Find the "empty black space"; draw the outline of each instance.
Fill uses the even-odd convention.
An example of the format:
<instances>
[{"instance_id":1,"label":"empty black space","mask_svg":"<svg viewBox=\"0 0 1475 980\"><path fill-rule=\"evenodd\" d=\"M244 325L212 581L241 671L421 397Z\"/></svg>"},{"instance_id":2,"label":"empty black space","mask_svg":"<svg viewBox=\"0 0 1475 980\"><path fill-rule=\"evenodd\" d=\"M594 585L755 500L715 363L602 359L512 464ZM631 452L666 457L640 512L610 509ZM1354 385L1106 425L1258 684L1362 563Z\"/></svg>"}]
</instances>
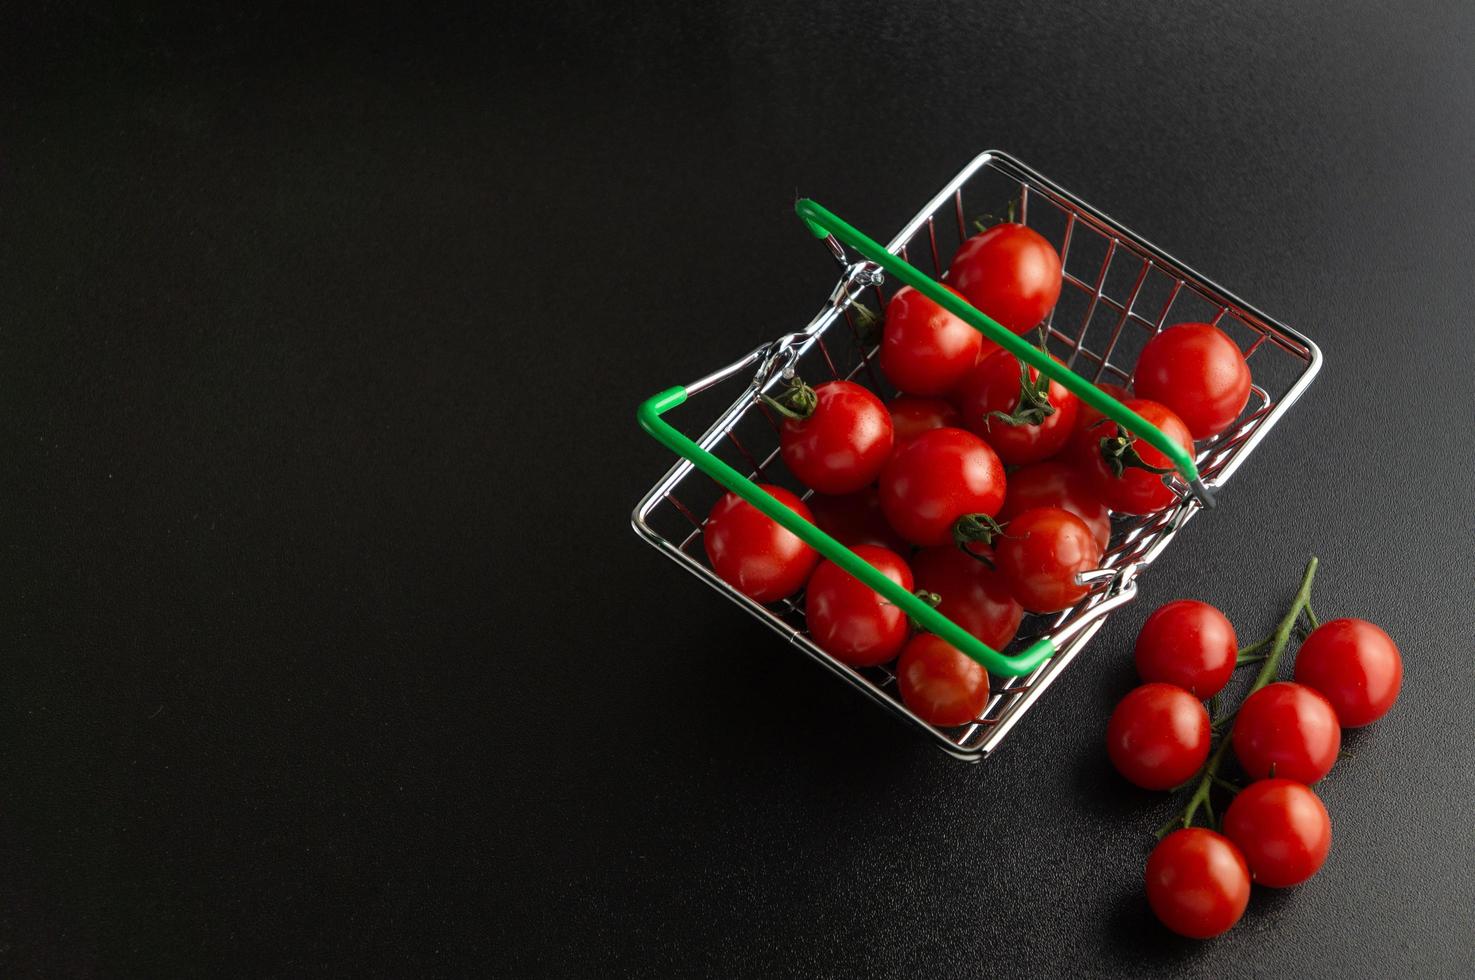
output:
<instances>
[{"instance_id":1,"label":"empty black space","mask_svg":"<svg viewBox=\"0 0 1475 980\"><path fill-rule=\"evenodd\" d=\"M415 5L396 11L278 1L247 5L33 5L0 14L0 961L7 976L1205 975L1429 977L1467 973L1475 956L1472 695L1472 312L1475 308L1475 11L1454 3L862 3ZM637 401L805 323L830 291L833 264L791 214L797 191L888 235L975 153L1004 148L1323 345L1325 372L1205 514L1142 579L1142 589L984 765L951 761L634 537L628 511L670 460L633 422ZM1218 603L1249 638L1273 624L1311 553L1321 557L1317 611L1379 621L1403 646L1407 688L1393 714L1360 734L1322 788L1337 836L1327 867L1294 893L1258 893L1241 925L1215 943L1180 941L1153 921L1139 884L1151 834L1174 804L1126 786L1105 764L1101 733L1112 703L1133 683L1129 643L1151 607L1184 594Z\"/></svg>"}]
</instances>

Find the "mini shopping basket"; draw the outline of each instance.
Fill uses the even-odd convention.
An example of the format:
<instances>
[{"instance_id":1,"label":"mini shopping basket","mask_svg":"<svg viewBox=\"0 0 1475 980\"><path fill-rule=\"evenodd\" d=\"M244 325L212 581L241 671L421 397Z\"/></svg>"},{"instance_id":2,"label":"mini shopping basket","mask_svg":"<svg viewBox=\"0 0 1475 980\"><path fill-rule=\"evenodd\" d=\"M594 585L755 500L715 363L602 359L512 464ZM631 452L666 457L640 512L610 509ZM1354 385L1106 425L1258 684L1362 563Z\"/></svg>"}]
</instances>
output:
<instances>
[{"instance_id":1,"label":"mini shopping basket","mask_svg":"<svg viewBox=\"0 0 1475 980\"><path fill-rule=\"evenodd\" d=\"M1311 382L1321 366L1321 352L1309 339L1250 306L1008 155L990 150L976 157L883 248L814 201L800 200L795 208L817 238L823 238L844 271L827 304L803 330L791 333L692 383L659 393L640 406L640 425L682 459L641 499L631 519L637 533L858 689L920 729L953 756L975 762L990 753L1094 634L1111 611L1134 598L1136 577L1224 484ZM890 581L845 547L759 489L754 481L785 484L802 493L778 460L779 420L759 400L797 374L811 383L837 378L859 379L884 396L894 393L877 370L875 338L862 329L861 304L868 300L883 308L892 290L887 278L916 288L1168 455L1177 470L1168 481L1178 496L1175 504L1149 516L1114 515L1111 540L1100 568L1080 577L1092 589L1075 606L1056 614L1027 616L1016 640L1004 651L993 651L922 601ZM901 702L890 667L852 668L814 645L805 630L802 594L767 608L716 577L703 558L702 519L725 488L739 494L907 612L923 628L936 633L988 668L994 685L984 712L967 725L943 729L921 720ZM1189 454L1094 383L1131 383L1131 367L1148 338L1173 322L1213 322L1239 343L1254 375L1249 404L1235 425ZM1062 256L1064 288L1045 324L1048 347L1065 368L946 290L911 263L927 263L939 278L956 247L970 234L970 217L986 207L997 213L1003 204L1016 208L1018 219L1050 239ZM744 385L733 403L694 441L662 417L693 395L724 386Z\"/></svg>"}]
</instances>

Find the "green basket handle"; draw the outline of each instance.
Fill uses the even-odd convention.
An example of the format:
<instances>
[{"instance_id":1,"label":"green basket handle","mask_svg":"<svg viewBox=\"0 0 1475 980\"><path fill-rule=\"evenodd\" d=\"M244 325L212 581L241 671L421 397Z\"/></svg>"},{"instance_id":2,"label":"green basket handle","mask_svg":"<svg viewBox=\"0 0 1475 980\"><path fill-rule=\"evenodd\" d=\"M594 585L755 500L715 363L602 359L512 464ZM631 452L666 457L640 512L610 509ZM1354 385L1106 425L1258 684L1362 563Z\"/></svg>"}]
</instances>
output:
<instances>
[{"instance_id":1,"label":"green basket handle","mask_svg":"<svg viewBox=\"0 0 1475 980\"><path fill-rule=\"evenodd\" d=\"M923 629L943 639L996 675L1021 676L1032 672L1058 652L1051 637L1041 637L1013 656L996 651L864 560L853 551L780 502L741 473L666 422L663 414L687 401L688 389L679 385L656 394L641 404L636 415L642 428L656 440L789 531L903 611ZM1212 507L1212 499L1199 477L1193 457L1150 423L1082 377L1050 358L815 202L801 198L795 209L817 238L835 237L968 323L1002 347L1054 379L1102 412L1168 455L1203 502Z\"/></svg>"}]
</instances>

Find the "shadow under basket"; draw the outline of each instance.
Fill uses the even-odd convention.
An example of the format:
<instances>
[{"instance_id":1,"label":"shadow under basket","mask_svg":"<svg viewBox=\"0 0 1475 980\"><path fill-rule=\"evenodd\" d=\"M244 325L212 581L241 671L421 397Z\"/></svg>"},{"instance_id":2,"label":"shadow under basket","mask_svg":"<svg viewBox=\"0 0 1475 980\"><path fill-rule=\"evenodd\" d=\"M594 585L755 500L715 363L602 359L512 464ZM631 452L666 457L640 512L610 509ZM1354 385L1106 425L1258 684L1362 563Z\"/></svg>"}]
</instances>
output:
<instances>
[{"instance_id":1,"label":"shadow under basket","mask_svg":"<svg viewBox=\"0 0 1475 980\"><path fill-rule=\"evenodd\" d=\"M1226 431L1195 446L1195 460L1204 484L1218 492L1312 381L1321 366L1321 352L1309 339L1254 308L1008 155L992 150L979 155L926 204L886 246L886 250L941 279L955 250L974 230L974 218L1008 212L1047 238L1062 256L1064 282L1059 300L1045 322L1050 352L1091 381L1130 385L1137 357L1148 339L1167 325L1188 321L1214 323L1239 345L1252 371L1253 384L1247 408ZM692 573L748 611L846 682L921 731L952 756L976 762L992 752L1116 609L1136 596L1136 576L1156 559L1202 505L1179 477L1167 478L1177 497L1173 505L1147 516L1113 515L1111 540L1099 570L1081 576L1092 588L1077 605L1056 614L1027 616L1006 655L1048 635L1056 654L1022 677L994 676L985 711L966 725L942 729L919 718L901 702L891 666L852 669L816 646L806 633L803 593L770 607L754 602L717 577L706 562L702 541L704 518L725 489L683 458L638 503L631 520L637 533ZM757 396L778 393L793 373L812 383L833 379L855 379L887 399L896 393L879 370L876 346L865 337L858 305L881 311L897 285L887 282L879 265L850 255L835 238L826 241L844 271L830 298L811 323L684 387L689 396L726 388L736 399L710 424L693 403L720 404L722 399L693 398L677 409L688 432L707 425L697 444L751 479L808 494L786 471L778 454L779 419Z\"/></svg>"}]
</instances>

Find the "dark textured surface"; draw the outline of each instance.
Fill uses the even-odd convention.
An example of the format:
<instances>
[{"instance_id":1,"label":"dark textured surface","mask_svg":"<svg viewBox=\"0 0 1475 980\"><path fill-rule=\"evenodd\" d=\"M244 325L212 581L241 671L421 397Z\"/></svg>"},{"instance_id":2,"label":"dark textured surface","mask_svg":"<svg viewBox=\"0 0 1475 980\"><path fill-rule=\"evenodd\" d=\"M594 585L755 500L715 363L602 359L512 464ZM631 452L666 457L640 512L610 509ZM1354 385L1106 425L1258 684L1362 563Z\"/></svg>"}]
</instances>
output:
<instances>
[{"instance_id":1,"label":"dark textured surface","mask_svg":"<svg viewBox=\"0 0 1475 980\"><path fill-rule=\"evenodd\" d=\"M6 450L0 622L0 960L7 975L792 973L802 975L1150 974L1383 976L1468 974L1475 952L1471 680L1471 355L1475 15L1454 5L1238 4L807 4L795 10L579 3L537 14L391 17L269 3L244 14L146 5L123 17L61 5L0 17L0 417ZM806 321L831 285L829 260L790 214L796 188L886 233L985 145L1003 147L1322 343L1326 372L1223 495L1144 580L1140 603L1115 619L989 763L956 764L845 689L629 534L625 513L667 460L632 424L637 400ZM1311 551L1323 558L1317 609L1380 621L1405 649L1407 690L1393 716L1358 736L1324 787L1337 838L1325 871L1292 894L1259 894L1233 934L1209 945L1176 940L1155 926L1140 894L1140 870L1167 800L1128 790L1105 767L1099 735L1112 702L1132 683L1126 645L1150 607L1184 593L1219 603L1247 636L1271 624Z\"/></svg>"}]
</instances>

